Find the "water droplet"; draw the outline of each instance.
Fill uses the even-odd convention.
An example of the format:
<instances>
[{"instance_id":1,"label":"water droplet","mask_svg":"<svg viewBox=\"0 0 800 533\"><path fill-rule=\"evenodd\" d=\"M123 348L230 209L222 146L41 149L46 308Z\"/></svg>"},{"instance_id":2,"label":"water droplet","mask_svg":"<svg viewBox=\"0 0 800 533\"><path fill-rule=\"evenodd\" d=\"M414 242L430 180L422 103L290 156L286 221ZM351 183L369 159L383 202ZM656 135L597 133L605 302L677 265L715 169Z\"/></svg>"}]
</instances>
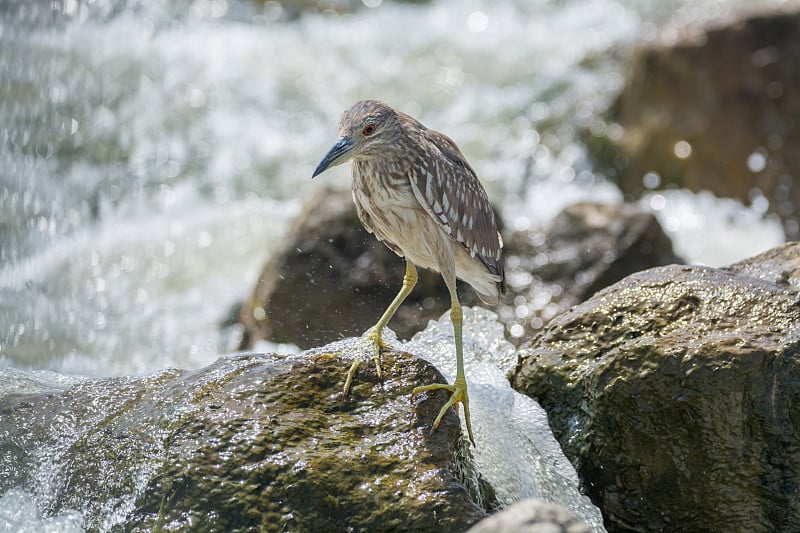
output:
<instances>
[{"instance_id":1,"label":"water droplet","mask_svg":"<svg viewBox=\"0 0 800 533\"><path fill-rule=\"evenodd\" d=\"M766 197L762 196L758 196L752 200L751 205L752 209L758 213L762 214L762 215L766 213L769 209L769 201Z\"/></svg>"},{"instance_id":2,"label":"water droplet","mask_svg":"<svg viewBox=\"0 0 800 533\"><path fill-rule=\"evenodd\" d=\"M175 203L176 199L176 194L174 190L170 187L166 186L162 186L160 192L160 197L161 203L165 206L169 206Z\"/></svg>"},{"instance_id":3,"label":"water droplet","mask_svg":"<svg viewBox=\"0 0 800 533\"><path fill-rule=\"evenodd\" d=\"M164 257L169 257L173 255L175 251L176 247L174 242L170 240L166 240L163 244L163 253Z\"/></svg>"},{"instance_id":4,"label":"water droplet","mask_svg":"<svg viewBox=\"0 0 800 533\"><path fill-rule=\"evenodd\" d=\"M70 16L74 15L77 9L78 5L77 0L66 0L63 4L63 13Z\"/></svg>"},{"instance_id":5,"label":"water droplet","mask_svg":"<svg viewBox=\"0 0 800 533\"><path fill-rule=\"evenodd\" d=\"M195 108L201 107L205 104L206 100L205 94L203 90L198 87L194 86L189 90L189 103L190 107Z\"/></svg>"},{"instance_id":6,"label":"water droplet","mask_svg":"<svg viewBox=\"0 0 800 533\"><path fill-rule=\"evenodd\" d=\"M747 163L748 168L752 172L759 172L763 171L766 166L767 159L764 153L760 151L755 151L748 156Z\"/></svg>"},{"instance_id":7,"label":"water droplet","mask_svg":"<svg viewBox=\"0 0 800 533\"><path fill-rule=\"evenodd\" d=\"M766 90L767 95L771 98L776 99L781 97L784 93L784 87L780 82L776 81L772 81L767 85Z\"/></svg>"},{"instance_id":8,"label":"water droplet","mask_svg":"<svg viewBox=\"0 0 800 533\"><path fill-rule=\"evenodd\" d=\"M226 0L216 0L211 3L211 16L217 19L223 17L227 13L228 9L228 4Z\"/></svg>"},{"instance_id":9,"label":"water droplet","mask_svg":"<svg viewBox=\"0 0 800 533\"><path fill-rule=\"evenodd\" d=\"M181 170L181 166L180 163L174 160L169 160L167 163L167 178L173 178L177 177Z\"/></svg>"},{"instance_id":10,"label":"water droplet","mask_svg":"<svg viewBox=\"0 0 800 533\"><path fill-rule=\"evenodd\" d=\"M650 197L649 203L650 207L653 211L659 211L663 210L666 205L666 200L664 196L660 194L655 194Z\"/></svg>"},{"instance_id":11,"label":"water droplet","mask_svg":"<svg viewBox=\"0 0 800 533\"><path fill-rule=\"evenodd\" d=\"M514 229L517 231L525 231L530 228L531 224L529 217L523 215L515 218L514 221Z\"/></svg>"},{"instance_id":12,"label":"water droplet","mask_svg":"<svg viewBox=\"0 0 800 533\"><path fill-rule=\"evenodd\" d=\"M660 175L654 172L647 172L643 177L642 182L644 187L651 190L657 188L660 184L661 179Z\"/></svg>"},{"instance_id":13,"label":"water droplet","mask_svg":"<svg viewBox=\"0 0 800 533\"><path fill-rule=\"evenodd\" d=\"M479 11L475 11L470 14L467 20L467 26L469 30L478 33L482 32L486 30L488 26L488 17L485 12Z\"/></svg>"},{"instance_id":14,"label":"water droplet","mask_svg":"<svg viewBox=\"0 0 800 533\"><path fill-rule=\"evenodd\" d=\"M675 143L673 150L676 157L680 159L685 159L689 157L692 153L692 149L691 144L684 140L682 140Z\"/></svg>"}]
</instances>

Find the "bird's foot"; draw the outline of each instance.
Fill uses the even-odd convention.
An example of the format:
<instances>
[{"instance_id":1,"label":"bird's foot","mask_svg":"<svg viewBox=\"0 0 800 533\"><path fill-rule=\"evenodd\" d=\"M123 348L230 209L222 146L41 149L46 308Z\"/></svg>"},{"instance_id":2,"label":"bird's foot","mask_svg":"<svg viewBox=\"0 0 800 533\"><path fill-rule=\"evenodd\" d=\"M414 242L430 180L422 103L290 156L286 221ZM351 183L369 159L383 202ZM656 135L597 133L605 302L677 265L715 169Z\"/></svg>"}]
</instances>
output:
<instances>
[{"instance_id":1,"label":"bird's foot","mask_svg":"<svg viewBox=\"0 0 800 533\"><path fill-rule=\"evenodd\" d=\"M372 328L365 333L364 337L372 343L373 359L375 363L378 380L382 380L382 369L380 363L380 351L388 347L382 338L381 331L375 328ZM356 358L348 371L343 389L343 396L348 397L352 382L362 361L360 358Z\"/></svg>"},{"instance_id":2,"label":"bird's foot","mask_svg":"<svg viewBox=\"0 0 800 533\"><path fill-rule=\"evenodd\" d=\"M449 400L441 409L432 427L432 432L438 428L443 417L451 405L458 414L458 404L463 404L467 431L470 441L474 447L475 443L471 427L469 405L469 401L466 382L463 378L457 378L453 385L443 384L433 384L414 388L412 392L412 398L421 392L443 389L450 391L451 395Z\"/></svg>"}]
</instances>

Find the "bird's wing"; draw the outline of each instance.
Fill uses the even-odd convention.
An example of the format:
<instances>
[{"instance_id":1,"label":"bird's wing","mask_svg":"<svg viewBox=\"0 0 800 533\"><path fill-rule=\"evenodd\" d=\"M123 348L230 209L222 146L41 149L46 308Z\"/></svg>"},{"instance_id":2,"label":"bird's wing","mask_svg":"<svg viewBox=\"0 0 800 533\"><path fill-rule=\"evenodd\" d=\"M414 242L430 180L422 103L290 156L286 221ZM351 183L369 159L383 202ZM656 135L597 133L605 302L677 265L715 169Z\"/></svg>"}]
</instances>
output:
<instances>
[{"instance_id":1,"label":"bird's wing","mask_svg":"<svg viewBox=\"0 0 800 533\"><path fill-rule=\"evenodd\" d=\"M490 273L498 276L498 282L504 281L504 271L502 261L502 240L498 232L493 210L487 196L476 175L454 142L445 135L430 129L423 129L419 132L422 141L434 151L425 157L421 157L410 173L410 181L416 198L430 216L440 223L446 232L466 247L472 256L480 259Z\"/></svg>"}]
</instances>

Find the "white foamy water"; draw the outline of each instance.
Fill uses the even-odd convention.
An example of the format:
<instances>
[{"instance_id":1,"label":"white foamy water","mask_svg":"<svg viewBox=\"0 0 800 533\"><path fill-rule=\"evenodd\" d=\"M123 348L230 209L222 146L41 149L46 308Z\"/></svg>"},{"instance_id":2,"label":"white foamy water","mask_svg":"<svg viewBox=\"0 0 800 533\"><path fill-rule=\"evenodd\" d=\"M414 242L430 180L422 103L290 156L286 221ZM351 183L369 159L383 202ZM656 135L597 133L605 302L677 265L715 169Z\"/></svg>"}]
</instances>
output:
<instances>
[{"instance_id":1,"label":"white foamy water","mask_svg":"<svg viewBox=\"0 0 800 533\"><path fill-rule=\"evenodd\" d=\"M667 234L672 239L675 252L689 263L716 267L723 266L760 253L783 242L784 234L780 221L774 216L765 218L766 207L763 203L755 202L748 208L735 200L717 198L709 192L692 193L683 189L646 194L638 203L653 211Z\"/></svg>"},{"instance_id":2,"label":"white foamy water","mask_svg":"<svg viewBox=\"0 0 800 533\"><path fill-rule=\"evenodd\" d=\"M44 516L36 506L34 496L19 489L13 489L0 496L0 531L18 533L76 533L84 531L82 514L77 511L71 510L64 511L52 516Z\"/></svg>"},{"instance_id":3,"label":"white foamy water","mask_svg":"<svg viewBox=\"0 0 800 533\"><path fill-rule=\"evenodd\" d=\"M532 399L513 390L508 379L517 362L516 349L504 339L504 328L494 313L480 308L465 308L463 330L464 362L470 402L471 419L476 445L472 450L478 469L495 490L499 502L505 506L529 497L535 497L559 504L592 526L594 531L605 531L600 511L579 491L577 474L550 430L546 412ZM426 329L401 345L403 350L422 356L439 368L451 384L456 377L456 365L452 325L447 312L436 322L432 321ZM466 432L462 411L462 432Z\"/></svg>"}]
</instances>

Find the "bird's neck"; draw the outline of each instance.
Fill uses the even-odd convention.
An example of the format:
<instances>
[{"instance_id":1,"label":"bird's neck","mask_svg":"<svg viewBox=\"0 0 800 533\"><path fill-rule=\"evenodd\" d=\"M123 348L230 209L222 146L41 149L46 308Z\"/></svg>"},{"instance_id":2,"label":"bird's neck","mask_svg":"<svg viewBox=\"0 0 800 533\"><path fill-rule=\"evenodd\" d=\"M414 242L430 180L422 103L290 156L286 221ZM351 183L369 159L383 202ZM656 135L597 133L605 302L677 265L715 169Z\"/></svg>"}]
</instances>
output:
<instances>
[{"instance_id":1,"label":"bird's neck","mask_svg":"<svg viewBox=\"0 0 800 533\"><path fill-rule=\"evenodd\" d=\"M410 164L401 158L395 158L389 159L376 157L353 158L351 165L351 174L354 189L358 187L364 189L410 187L409 178Z\"/></svg>"}]
</instances>

